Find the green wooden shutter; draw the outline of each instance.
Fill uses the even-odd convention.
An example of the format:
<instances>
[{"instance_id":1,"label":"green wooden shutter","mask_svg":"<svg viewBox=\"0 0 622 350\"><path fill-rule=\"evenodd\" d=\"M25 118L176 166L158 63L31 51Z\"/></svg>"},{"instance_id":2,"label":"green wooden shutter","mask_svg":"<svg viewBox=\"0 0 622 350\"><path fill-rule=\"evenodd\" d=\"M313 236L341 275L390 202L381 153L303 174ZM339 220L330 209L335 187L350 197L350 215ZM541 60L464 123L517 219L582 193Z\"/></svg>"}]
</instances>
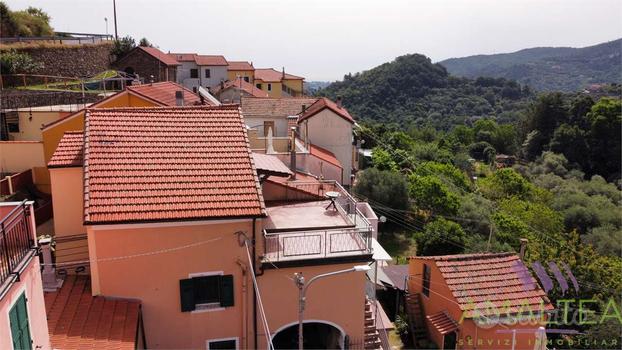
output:
<instances>
[{"instance_id":1,"label":"green wooden shutter","mask_svg":"<svg viewBox=\"0 0 622 350\"><path fill-rule=\"evenodd\" d=\"M22 294L18 299L12 308L9 313L10 325L13 343L13 348L23 350L21 349L30 350L32 347L32 342L29 330L28 317L25 294Z\"/></svg>"},{"instance_id":2,"label":"green wooden shutter","mask_svg":"<svg viewBox=\"0 0 622 350\"><path fill-rule=\"evenodd\" d=\"M181 311L186 312L195 310L194 289L194 285L192 279L181 279L180 282L180 289Z\"/></svg>"},{"instance_id":3,"label":"green wooden shutter","mask_svg":"<svg viewBox=\"0 0 622 350\"><path fill-rule=\"evenodd\" d=\"M233 276L231 275L224 275L220 277L220 306L224 307L234 306L234 297Z\"/></svg>"}]
</instances>

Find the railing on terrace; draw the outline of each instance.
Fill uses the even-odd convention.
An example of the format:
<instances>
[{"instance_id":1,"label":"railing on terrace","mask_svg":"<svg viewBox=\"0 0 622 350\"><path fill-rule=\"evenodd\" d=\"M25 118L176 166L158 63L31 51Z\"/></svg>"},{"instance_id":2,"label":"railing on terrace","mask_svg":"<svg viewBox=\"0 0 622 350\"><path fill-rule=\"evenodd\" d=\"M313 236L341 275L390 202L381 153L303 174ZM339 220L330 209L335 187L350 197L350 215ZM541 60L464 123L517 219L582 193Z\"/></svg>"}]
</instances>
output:
<instances>
[{"instance_id":1,"label":"railing on terrace","mask_svg":"<svg viewBox=\"0 0 622 350\"><path fill-rule=\"evenodd\" d=\"M371 253L373 230L371 225L364 215L357 209L356 200L336 181L321 181L317 182L292 182L287 185L293 187L299 195L302 193L314 196L318 199L326 199L326 192L337 192L341 195L335 199L336 208L343 218L353 227L347 228L308 230L295 230L280 232L269 232L264 230L265 243L264 248L264 257L270 261L277 261L307 259L346 256Z\"/></svg>"},{"instance_id":2,"label":"railing on terrace","mask_svg":"<svg viewBox=\"0 0 622 350\"><path fill-rule=\"evenodd\" d=\"M61 44L77 45L86 44L93 44L113 40L113 36L108 34L79 33L65 32L55 32L53 36L37 36L23 37L19 36L15 37L4 37L0 38L0 42L6 44L22 42L51 42Z\"/></svg>"},{"instance_id":3,"label":"railing on terrace","mask_svg":"<svg viewBox=\"0 0 622 350\"><path fill-rule=\"evenodd\" d=\"M18 275L17 268L21 265L23 261L36 248L31 228L30 211L30 207L25 200L9 212L4 218L0 219L0 286L3 286L7 280L12 275ZM0 295L2 295L3 290L0 290Z\"/></svg>"},{"instance_id":4,"label":"railing on terrace","mask_svg":"<svg viewBox=\"0 0 622 350\"><path fill-rule=\"evenodd\" d=\"M371 239L372 235L371 230L364 230L357 228L347 228L343 229L281 232L269 233L264 230L265 246L264 258L268 261L275 262L280 261L348 256L371 253Z\"/></svg>"}]
</instances>

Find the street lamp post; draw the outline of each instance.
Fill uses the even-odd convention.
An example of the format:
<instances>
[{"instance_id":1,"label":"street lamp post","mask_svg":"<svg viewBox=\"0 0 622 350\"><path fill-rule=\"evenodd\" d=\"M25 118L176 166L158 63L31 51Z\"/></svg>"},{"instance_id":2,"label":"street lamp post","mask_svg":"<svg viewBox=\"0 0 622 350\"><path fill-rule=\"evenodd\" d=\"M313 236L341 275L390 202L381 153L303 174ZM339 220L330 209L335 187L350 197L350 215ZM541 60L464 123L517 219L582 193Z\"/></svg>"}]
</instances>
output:
<instances>
[{"instance_id":1,"label":"street lamp post","mask_svg":"<svg viewBox=\"0 0 622 350\"><path fill-rule=\"evenodd\" d=\"M294 282L299 290L299 309L298 332L298 349L303 350L303 322L306 299L305 295L307 290L311 284L315 281L319 279L336 275L341 274L353 272L362 272L369 271L371 268L367 265L357 265L352 268L348 269L331 272L318 275L312 278L305 284L305 279L301 272L294 274Z\"/></svg>"},{"instance_id":2,"label":"street lamp post","mask_svg":"<svg viewBox=\"0 0 622 350\"><path fill-rule=\"evenodd\" d=\"M106 36L108 36L108 21L107 17L104 17L106 32Z\"/></svg>"}]
</instances>

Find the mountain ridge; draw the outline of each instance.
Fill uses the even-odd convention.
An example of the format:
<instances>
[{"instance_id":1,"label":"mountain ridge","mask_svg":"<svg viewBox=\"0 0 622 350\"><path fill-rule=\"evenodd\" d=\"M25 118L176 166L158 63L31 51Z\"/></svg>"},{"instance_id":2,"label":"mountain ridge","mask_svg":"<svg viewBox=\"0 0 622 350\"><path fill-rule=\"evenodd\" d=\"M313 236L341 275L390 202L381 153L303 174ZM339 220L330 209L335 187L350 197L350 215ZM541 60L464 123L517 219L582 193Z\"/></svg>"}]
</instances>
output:
<instances>
[{"instance_id":1,"label":"mountain ridge","mask_svg":"<svg viewBox=\"0 0 622 350\"><path fill-rule=\"evenodd\" d=\"M620 67L622 60L622 38L598 44L579 48L567 47L540 47L528 48L508 53L474 55L443 60L437 63L442 65L453 75L471 78L483 76L511 79L530 86L537 90L544 91L551 91L555 90L568 92L582 90L591 84L612 83L622 83L622 71Z\"/></svg>"}]
</instances>

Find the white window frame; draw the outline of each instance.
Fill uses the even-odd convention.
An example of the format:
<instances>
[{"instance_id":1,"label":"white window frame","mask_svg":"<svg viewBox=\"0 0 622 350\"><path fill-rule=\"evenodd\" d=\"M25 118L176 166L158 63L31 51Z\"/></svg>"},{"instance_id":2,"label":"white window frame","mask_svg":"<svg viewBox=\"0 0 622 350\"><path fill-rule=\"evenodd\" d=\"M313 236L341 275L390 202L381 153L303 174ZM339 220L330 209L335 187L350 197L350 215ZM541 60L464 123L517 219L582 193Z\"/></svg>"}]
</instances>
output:
<instances>
[{"instance_id":1,"label":"white window frame","mask_svg":"<svg viewBox=\"0 0 622 350\"><path fill-rule=\"evenodd\" d=\"M210 345L211 342L228 341L235 340L235 348L238 349L239 349L239 337L231 337L227 338L211 339L206 340L206 348L207 350L211 350Z\"/></svg>"},{"instance_id":2,"label":"white window frame","mask_svg":"<svg viewBox=\"0 0 622 350\"><path fill-rule=\"evenodd\" d=\"M203 304L195 304L195 310L191 311L191 313L199 313L219 311L225 310L225 308L220 306L220 303L205 303ZM188 276L189 278L202 277L211 276L224 275L224 271L211 271L207 272L190 273Z\"/></svg>"}]
</instances>

